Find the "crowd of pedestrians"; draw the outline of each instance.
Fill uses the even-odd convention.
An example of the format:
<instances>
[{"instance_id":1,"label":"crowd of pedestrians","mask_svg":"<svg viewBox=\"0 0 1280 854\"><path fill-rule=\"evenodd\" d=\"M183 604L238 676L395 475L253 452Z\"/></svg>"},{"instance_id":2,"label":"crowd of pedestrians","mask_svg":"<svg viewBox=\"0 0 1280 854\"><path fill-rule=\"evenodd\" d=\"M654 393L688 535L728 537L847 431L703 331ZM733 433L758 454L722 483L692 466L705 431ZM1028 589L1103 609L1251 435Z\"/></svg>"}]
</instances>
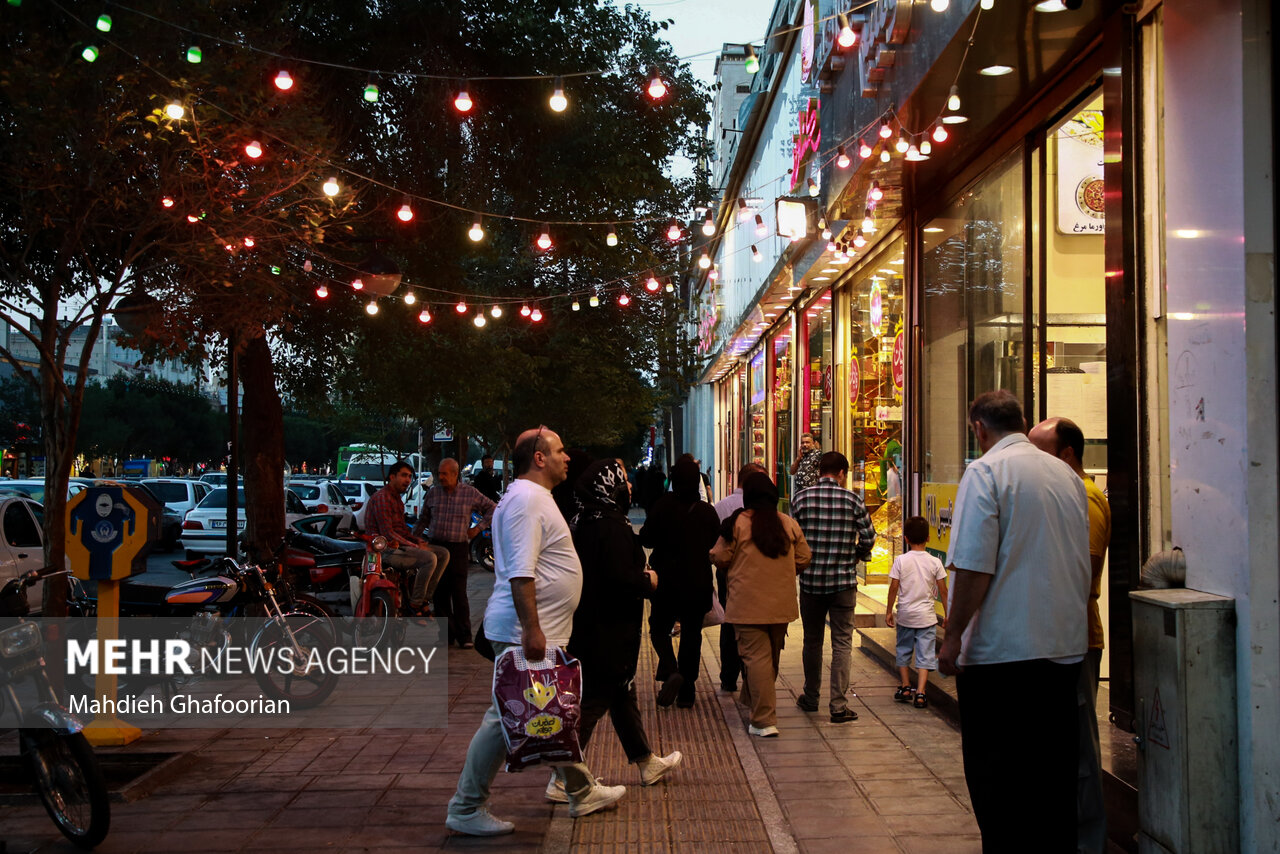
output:
<instances>
[{"instance_id":1,"label":"crowd of pedestrians","mask_svg":"<svg viewBox=\"0 0 1280 854\"><path fill-rule=\"evenodd\" d=\"M780 657L791 623L801 620L804 687L795 704L810 714L821 708L825 635L832 637L826 711L832 724L858 719L847 700L859 564L870 559L876 535L860 495L846 487L850 463L839 451L823 452L808 434L792 470L796 480L789 514L779 511L779 489L762 466L750 462L737 473L735 488L712 507L698 462L687 454L671 465L669 481L656 465L635 474L648 511L638 535L627 516L634 495L621 460L571 461L558 434L544 427L521 434L513 456L515 479L493 512L496 576L483 625L496 653L519 646L527 660L540 661L552 647L564 647L581 662L584 686L577 737L584 748L605 713L643 786L658 783L681 763L681 752L656 753L644 729L635 690L645 599L652 601L647 634L657 656L658 706L688 708L695 702L704 624L721 622L719 688L738 694L749 713L748 733L761 738L779 737L776 684ZM930 523L916 515L903 523L906 550L892 562L887 621L897 632L897 662L901 682L894 699L925 709L927 676L934 669L957 676L965 772L985 851L1025 850L1023 815L1038 815L1037 844L1049 851L1101 851L1105 843L1094 705L1102 637L1096 604L1109 530L1107 500L1083 471L1083 434L1067 419L1052 419L1027 432L1018 400L1006 391L979 395L968 418L983 456L969 464L958 488L947 565L926 550ZM473 737L445 823L455 832L484 836L511 832L515 826L489 813L489 792L506 751L496 700ZM625 786L604 786L582 762L554 768L546 799L567 804L574 818L611 806L625 795ZM1009 714L1011 694L1030 701L1026 714Z\"/></svg>"}]
</instances>

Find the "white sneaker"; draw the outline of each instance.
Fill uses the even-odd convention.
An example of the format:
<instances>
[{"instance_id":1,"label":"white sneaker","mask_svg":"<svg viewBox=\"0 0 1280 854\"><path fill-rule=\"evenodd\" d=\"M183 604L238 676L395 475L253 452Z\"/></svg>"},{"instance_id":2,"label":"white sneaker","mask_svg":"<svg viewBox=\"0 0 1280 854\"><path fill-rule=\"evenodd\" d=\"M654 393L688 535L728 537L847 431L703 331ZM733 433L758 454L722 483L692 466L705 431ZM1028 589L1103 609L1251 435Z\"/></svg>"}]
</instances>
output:
<instances>
[{"instance_id":1,"label":"white sneaker","mask_svg":"<svg viewBox=\"0 0 1280 854\"><path fill-rule=\"evenodd\" d=\"M750 724L748 730L751 735L759 737L775 737L779 736L779 731L777 727L772 725L762 727L758 727Z\"/></svg>"},{"instance_id":2,"label":"white sneaker","mask_svg":"<svg viewBox=\"0 0 1280 854\"><path fill-rule=\"evenodd\" d=\"M502 835L512 833L516 826L511 822L501 820L493 816L486 807L482 806L470 814L459 814L449 813L446 818L446 827L455 832L467 835L481 837Z\"/></svg>"},{"instance_id":3,"label":"white sneaker","mask_svg":"<svg viewBox=\"0 0 1280 854\"><path fill-rule=\"evenodd\" d=\"M563 778L553 770L545 791L545 800L556 803L566 804L570 802Z\"/></svg>"},{"instance_id":4,"label":"white sneaker","mask_svg":"<svg viewBox=\"0 0 1280 854\"><path fill-rule=\"evenodd\" d=\"M642 785L651 786L657 783L662 779L672 770L679 766L683 757L679 751L675 751L664 757L652 755L638 763L640 770Z\"/></svg>"},{"instance_id":5,"label":"white sneaker","mask_svg":"<svg viewBox=\"0 0 1280 854\"><path fill-rule=\"evenodd\" d=\"M569 794L569 800L570 804L569 813L571 817L576 818L584 816L612 806L626 794L626 786L607 786L596 782L591 788L579 794Z\"/></svg>"}]
</instances>

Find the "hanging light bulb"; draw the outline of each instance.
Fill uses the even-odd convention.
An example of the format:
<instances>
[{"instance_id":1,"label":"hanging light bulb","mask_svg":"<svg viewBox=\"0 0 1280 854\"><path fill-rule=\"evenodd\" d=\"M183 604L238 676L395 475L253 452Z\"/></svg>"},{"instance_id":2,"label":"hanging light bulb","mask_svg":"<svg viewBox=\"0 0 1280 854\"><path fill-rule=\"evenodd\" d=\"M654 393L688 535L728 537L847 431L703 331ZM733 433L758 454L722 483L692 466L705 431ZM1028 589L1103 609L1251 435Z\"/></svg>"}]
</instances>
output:
<instances>
[{"instance_id":1,"label":"hanging light bulb","mask_svg":"<svg viewBox=\"0 0 1280 854\"><path fill-rule=\"evenodd\" d=\"M980 6L982 10L988 11L994 8L994 0L980 0Z\"/></svg>"},{"instance_id":2,"label":"hanging light bulb","mask_svg":"<svg viewBox=\"0 0 1280 854\"><path fill-rule=\"evenodd\" d=\"M752 45L746 45L746 58L744 64L744 69L748 75L753 75L759 71L760 65L759 60Z\"/></svg>"},{"instance_id":3,"label":"hanging light bulb","mask_svg":"<svg viewBox=\"0 0 1280 854\"><path fill-rule=\"evenodd\" d=\"M702 226L702 232L704 235L709 237L715 235L716 227L710 212L709 210Z\"/></svg>"},{"instance_id":4,"label":"hanging light bulb","mask_svg":"<svg viewBox=\"0 0 1280 854\"><path fill-rule=\"evenodd\" d=\"M186 218L188 222L193 224L199 221L199 216L192 214L188 214Z\"/></svg>"},{"instance_id":5,"label":"hanging light bulb","mask_svg":"<svg viewBox=\"0 0 1280 854\"><path fill-rule=\"evenodd\" d=\"M884 194L883 190L879 184L878 180L875 180L872 185L869 192L869 196L873 201L878 202L883 199Z\"/></svg>"},{"instance_id":6,"label":"hanging light bulb","mask_svg":"<svg viewBox=\"0 0 1280 854\"><path fill-rule=\"evenodd\" d=\"M666 292L673 293L675 289L672 281L667 281L665 288Z\"/></svg>"},{"instance_id":7,"label":"hanging light bulb","mask_svg":"<svg viewBox=\"0 0 1280 854\"><path fill-rule=\"evenodd\" d=\"M536 244L539 249L545 251L551 248L552 244L552 240L549 231L549 226L544 225L542 231L536 241Z\"/></svg>"},{"instance_id":8,"label":"hanging light bulb","mask_svg":"<svg viewBox=\"0 0 1280 854\"><path fill-rule=\"evenodd\" d=\"M738 204L737 218L739 222L745 222L751 215L750 210L745 199L739 197Z\"/></svg>"},{"instance_id":9,"label":"hanging light bulb","mask_svg":"<svg viewBox=\"0 0 1280 854\"><path fill-rule=\"evenodd\" d=\"M864 214L864 218L861 224L862 231L866 233L874 233L875 229L875 223L872 215L872 211L870 207L866 207Z\"/></svg>"},{"instance_id":10,"label":"hanging light bulb","mask_svg":"<svg viewBox=\"0 0 1280 854\"><path fill-rule=\"evenodd\" d=\"M914 143L909 148L905 156L905 159L912 162L916 162L928 159L917 147Z\"/></svg>"},{"instance_id":11,"label":"hanging light bulb","mask_svg":"<svg viewBox=\"0 0 1280 854\"><path fill-rule=\"evenodd\" d=\"M554 84L554 90L549 100L549 105L552 110L558 113L564 111L567 107L567 99L564 94L562 78L556 76Z\"/></svg>"},{"instance_id":12,"label":"hanging light bulb","mask_svg":"<svg viewBox=\"0 0 1280 854\"><path fill-rule=\"evenodd\" d=\"M180 103L175 101L168 104L165 108L165 113L167 117L173 120L181 120L185 115L185 107Z\"/></svg>"},{"instance_id":13,"label":"hanging light bulb","mask_svg":"<svg viewBox=\"0 0 1280 854\"><path fill-rule=\"evenodd\" d=\"M927 135L921 142L919 146L919 153L927 157L931 155L932 145Z\"/></svg>"},{"instance_id":14,"label":"hanging light bulb","mask_svg":"<svg viewBox=\"0 0 1280 854\"><path fill-rule=\"evenodd\" d=\"M312 263L310 259L305 259L302 266L304 272L311 272L313 268Z\"/></svg>"},{"instance_id":15,"label":"hanging light bulb","mask_svg":"<svg viewBox=\"0 0 1280 854\"><path fill-rule=\"evenodd\" d=\"M589 305L594 308L599 306L599 299L596 294L592 294L589 299Z\"/></svg>"},{"instance_id":16,"label":"hanging light bulb","mask_svg":"<svg viewBox=\"0 0 1280 854\"><path fill-rule=\"evenodd\" d=\"M679 242L682 237L682 232L678 224L673 221L666 233L668 240L675 242Z\"/></svg>"},{"instance_id":17,"label":"hanging light bulb","mask_svg":"<svg viewBox=\"0 0 1280 854\"><path fill-rule=\"evenodd\" d=\"M958 84L953 84L950 88L947 104L947 110L954 112L958 111L961 106L961 100L958 91Z\"/></svg>"},{"instance_id":18,"label":"hanging light bulb","mask_svg":"<svg viewBox=\"0 0 1280 854\"><path fill-rule=\"evenodd\" d=\"M95 62L99 55L99 50L96 46L90 45L84 48L81 52L81 57L85 62L90 63Z\"/></svg>"},{"instance_id":19,"label":"hanging light bulb","mask_svg":"<svg viewBox=\"0 0 1280 854\"><path fill-rule=\"evenodd\" d=\"M890 162L891 158L890 152L888 147L881 148L880 159L881 163L886 163Z\"/></svg>"},{"instance_id":20,"label":"hanging light bulb","mask_svg":"<svg viewBox=\"0 0 1280 854\"><path fill-rule=\"evenodd\" d=\"M622 292L619 296L618 301L619 305L624 307L630 304L631 300L630 296L626 292Z\"/></svg>"},{"instance_id":21,"label":"hanging light bulb","mask_svg":"<svg viewBox=\"0 0 1280 854\"><path fill-rule=\"evenodd\" d=\"M719 277L718 266L713 264L712 268L708 275L709 280L713 282L717 281Z\"/></svg>"},{"instance_id":22,"label":"hanging light bulb","mask_svg":"<svg viewBox=\"0 0 1280 854\"><path fill-rule=\"evenodd\" d=\"M851 160L847 154L844 146L839 144L837 151L836 164L839 169L847 169L851 164Z\"/></svg>"},{"instance_id":23,"label":"hanging light bulb","mask_svg":"<svg viewBox=\"0 0 1280 854\"><path fill-rule=\"evenodd\" d=\"M189 46L186 52L186 61L191 64L200 64L202 61L202 49L198 46Z\"/></svg>"},{"instance_id":24,"label":"hanging light bulb","mask_svg":"<svg viewBox=\"0 0 1280 854\"><path fill-rule=\"evenodd\" d=\"M373 103L377 102L380 97L380 89L375 83L369 82L362 91L363 98L366 102Z\"/></svg>"},{"instance_id":25,"label":"hanging light bulb","mask_svg":"<svg viewBox=\"0 0 1280 854\"><path fill-rule=\"evenodd\" d=\"M654 275L651 273L646 281L645 286L648 291L652 293L658 292L660 288L660 283Z\"/></svg>"},{"instance_id":26,"label":"hanging light bulb","mask_svg":"<svg viewBox=\"0 0 1280 854\"><path fill-rule=\"evenodd\" d=\"M873 148L863 140L859 138L859 147L858 149L859 157L864 160L872 156L873 152Z\"/></svg>"},{"instance_id":27,"label":"hanging light bulb","mask_svg":"<svg viewBox=\"0 0 1280 854\"><path fill-rule=\"evenodd\" d=\"M829 239L826 247L826 251L834 253L839 253L839 245L833 241Z\"/></svg>"},{"instance_id":28,"label":"hanging light bulb","mask_svg":"<svg viewBox=\"0 0 1280 854\"><path fill-rule=\"evenodd\" d=\"M886 140L892 135L892 130L889 122L887 118L881 120L881 123L878 132L879 138Z\"/></svg>"},{"instance_id":29,"label":"hanging light bulb","mask_svg":"<svg viewBox=\"0 0 1280 854\"><path fill-rule=\"evenodd\" d=\"M837 18L840 29L837 38L839 45L846 48L851 47L856 43L857 37L850 24L846 13L839 13Z\"/></svg>"},{"instance_id":30,"label":"hanging light bulb","mask_svg":"<svg viewBox=\"0 0 1280 854\"><path fill-rule=\"evenodd\" d=\"M406 197L397 212L396 217L402 222L407 223L413 220L414 216L414 211L407 197Z\"/></svg>"},{"instance_id":31,"label":"hanging light bulb","mask_svg":"<svg viewBox=\"0 0 1280 854\"><path fill-rule=\"evenodd\" d=\"M316 296L320 299L326 299L329 295L329 291L325 285L322 284L316 288L315 292Z\"/></svg>"},{"instance_id":32,"label":"hanging light bulb","mask_svg":"<svg viewBox=\"0 0 1280 854\"><path fill-rule=\"evenodd\" d=\"M469 112L473 108L473 103L468 91L467 81L464 80L453 102L455 107L459 112L464 114Z\"/></svg>"},{"instance_id":33,"label":"hanging light bulb","mask_svg":"<svg viewBox=\"0 0 1280 854\"><path fill-rule=\"evenodd\" d=\"M336 177L330 177L325 182L322 188L325 195L331 197L336 196L340 191L340 186Z\"/></svg>"},{"instance_id":34,"label":"hanging light bulb","mask_svg":"<svg viewBox=\"0 0 1280 854\"><path fill-rule=\"evenodd\" d=\"M815 197L819 195L820 190L815 178L811 177L808 180L808 192L811 197Z\"/></svg>"},{"instance_id":35,"label":"hanging light bulb","mask_svg":"<svg viewBox=\"0 0 1280 854\"><path fill-rule=\"evenodd\" d=\"M606 246L613 247L618 244L618 237L614 227L610 226L606 236Z\"/></svg>"},{"instance_id":36,"label":"hanging light bulb","mask_svg":"<svg viewBox=\"0 0 1280 854\"><path fill-rule=\"evenodd\" d=\"M478 215L468 232L469 239L474 242L479 242L484 238L485 234L480 217Z\"/></svg>"},{"instance_id":37,"label":"hanging light bulb","mask_svg":"<svg viewBox=\"0 0 1280 854\"><path fill-rule=\"evenodd\" d=\"M581 307L579 301L575 298L572 303L571 308L574 312L580 311Z\"/></svg>"},{"instance_id":38,"label":"hanging light bulb","mask_svg":"<svg viewBox=\"0 0 1280 854\"><path fill-rule=\"evenodd\" d=\"M455 309L458 314L465 314L468 310L467 304L464 299L460 299L458 303L455 305Z\"/></svg>"},{"instance_id":39,"label":"hanging light bulb","mask_svg":"<svg viewBox=\"0 0 1280 854\"><path fill-rule=\"evenodd\" d=\"M174 200L170 197L164 197L161 201L162 206L166 208L172 208L175 204Z\"/></svg>"},{"instance_id":40,"label":"hanging light bulb","mask_svg":"<svg viewBox=\"0 0 1280 854\"><path fill-rule=\"evenodd\" d=\"M535 306L530 315L530 320L535 323L540 322L544 316L539 307Z\"/></svg>"},{"instance_id":41,"label":"hanging light bulb","mask_svg":"<svg viewBox=\"0 0 1280 854\"><path fill-rule=\"evenodd\" d=\"M934 142L941 143L945 142L949 135L944 124L939 123L933 130L932 137Z\"/></svg>"},{"instance_id":42,"label":"hanging light bulb","mask_svg":"<svg viewBox=\"0 0 1280 854\"><path fill-rule=\"evenodd\" d=\"M531 312L530 306L526 303L521 306L520 312L521 316L526 318L530 316Z\"/></svg>"},{"instance_id":43,"label":"hanging light bulb","mask_svg":"<svg viewBox=\"0 0 1280 854\"><path fill-rule=\"evenodd\" d=\"M701 255L698 261L699 268L705 270L710 268L711 264L711 260L708 254L704 251Z\"/></svg>"},{"instance_id":44,"label":"hanging light bulb","mask_svg":"<svg viewBox=\"0 0 1280 854\"><path fill-rule=\"evenodd\" d=\"M410 305L411 306L415 304L417 300L415 293L411 290L407 290L404 295L403 299L406 305Z\"/></svg>"},{"instance_id":45,"label":"hanging light bulb","mask_svg":"<svg viewBox=\"0 0 1280 854\"><path fill-rule=\"evenodd\" d=\"M95 24L96 29L104 33L110 32L112 28L112 19L110 15L102 14L97 19Z\"/></svg>"},{"instance_id":46,"label":"hanging light bulb","mask_svg":"<svg viewBox=\"0 0 1280 854\"><path fill-rule=\"evenodd\" d=\"M751 245L751 253L753 262L759 263L763 260L763 256L755 245Z\"/></svg>"},{"instance_id":47,"label":"hanging light bulb","mask_svg":"<svg viewBox=\"0 0 1280 854\"><path fill-rule=\"evenodd\" d=\"M486 325L487 321L483 313L484 312L478 312L473 318L472 323L478 328L482 328Z\"/></svg>"},{"instance_id":48,"label":"hanging light bulb","mask_svg":"<svg viewBox=\"0 0 1280 854\"><path fill-rule=\"evenodd\" d=\"M667 87L655 67L652 73L647 89L647 93L650 98L656 101L664 97L667 91Z\"/></svg>"},{"instance_id":49,"label":"hanging light bulb","mask_svg":"<svg viewBox=\"0 0 1280 854\"><path fill-rule=\"evenodd\" d=\"M418 315L418 319L420 323L425 324L430 323L432 316L428 309L424 308Z\"/></svg>"},{"instance_id":50,"label":"hanging light bulb","mask_svg":"<svg viewBox=\"0 0 1280 854\"><path fill-rule=\"evenodd\" d=\"M247 248L255 248L256 243L255 239L251 236L246 236L243 240L243 245Z\"/></svg>"},{"instance_id":51,"label":"hanging light bulb","mask_svg":"<svg viewBox=\"0 0 1280 854\"><path fill-rule=\"evenodd\" d=\"M941 13L940 12L946 11L949 7L949 0L930 0L930 5L933 11Z\"/></svg>"},{"instance_id":52,"label":"hanging light bulb","mask_svg":"<svg viewBox=\"0 0 1280 854\"><path fill-rule=\"evenodd\" d=\"M854 247L858 249L864 248L867 242L862 230L860 228L855 234L853 242Z\"/></svg>"},{"instance_id":53,"label":"hanging light bulb","mask_svg":"<svg viewBox=\"0 0 1280 854\"><path fill-rule=\"evenodd\" d=\"M761 215L756 213L755 218L755 233L757 237L764 237L768 235L768 230Z\"/></svg>"},{"instance_id":54,"label":"hanging light bulb","mask_svg":"<svg viewBox=\"0 0 1280 854\"><path fill-rule=\"evenodd\" d=\"M837 244L834 251L833 259L836 263L841 264L845 263L848 259L842 247L838 244Z\"/></svg>"},{"instance_id":55,"label":"hanging light bulb","mask_svg":"<svg viewBox=\"0 0 1280 854\"><path fill-rule=\"evenodd\" d=\"M909 149L910 144L905 135L904 132L900 131L895 144L895 149L900 153L904 153Z\"/></svg>"},{"instance_id":56,"label":"hanging light bulb","mask_svg":"<svg viewBox=\"0 0 1280 854\"><path fill-rule=\"evenodd\" d=\"M491 307L490 312L491 317L495 319L500 319L503 315L503 310L500 305L495 304Z\"/></svg>"},{"instance_id":57,"label":"hanging light bulb","mask_svg":"<svg viewBox=\"0 0 1280 854\"><path fill-rule=\"evenodd\" d=\"M364 286L362 279L357 278L352 281L351 285L354 290L358 291L363 290Z\"/></svg>"},{"instance_id":58,"label":"hanging light bulb","mask_svg":"<svg viewBox=\"0 0 1280 854\"><path fill-rule=\"evenodd\" d=\"M366 305L365 309L368 315L373 316L378 314L379 308L376 301L371 301Z\"/></svg>"},{"instance_id":59,"label":"hanging light bulb","mask_svg":"<svg viewBox=\"0 0 1280 854\"><path fill-rule=\"evenodd\" d=\"M274 80L274 84L280 91L286 91L292 88L294 81L290 74L287 70L280 70Z\"/></svg>"}]
</instances>

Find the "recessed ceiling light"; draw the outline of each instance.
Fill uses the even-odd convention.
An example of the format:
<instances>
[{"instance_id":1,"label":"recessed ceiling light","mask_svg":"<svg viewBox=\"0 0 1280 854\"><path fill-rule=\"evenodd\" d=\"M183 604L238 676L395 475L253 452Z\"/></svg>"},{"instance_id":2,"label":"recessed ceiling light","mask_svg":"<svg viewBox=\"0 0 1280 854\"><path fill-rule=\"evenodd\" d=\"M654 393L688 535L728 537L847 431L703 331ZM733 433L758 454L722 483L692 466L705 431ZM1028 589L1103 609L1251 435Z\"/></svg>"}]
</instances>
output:
<instances>
[{"instance_id":1,"label":"recessed ceiling light","mask_svg":"<svg viewBox=\"0 0 1280 854\"><path fill-rule=\"evenodd\" d=\"M942 227L933 226L923 228L923 232L928 233L940 233L944 231Z\"/></svg>"},{"instance_id":2,"label":"recessed ceiling light","mask_svg":"<svg viewBox=\"0 0 1280 854\"><path fill-rule=\"evenodd\" d=\"M821 282L830 281L830 277L824 276L816 276L812 277L811 281L817 281Z\"/></svg>"},{"instance_id":3,"label":"recessed ceiling light","mask_svg":"<svg viewBox=\"0 0 1280 854\"><path fill-rule=\"evenodd\" d=\"M984 76L988 76L992 77L1003 76L1012 73L1014 67L996 64L980 69L979 73Z\"/></svg>"},{"instance_id":4,"label":"recessed ceiling light","mask_svg":"<svg viewBox=\"0 0 1280 854\"><path fill-rule=\"evenodd\" d=\"M885 273L889 275L894 276L898 275L898 271L891 269L886 268L882 268L878 271Z\"/></svg>"},{"instance_id":5,"label":"recessed ceiling light","mask_svg":"<svg viewBox=\"0 0 1280 854\"><path fill-rule=\"evenodd\" d=\"M944 115L942 119L943 124L951 125L964 123L969 120L967 116L955 114Z\"/></svg>"},{"instance_id":6,"label":"recessed ceiling light","mask_svg":"<svg viewBox=\"0 0 1280 854\"><path fill-rule=\"evenodd\" d=\"M904 264L904 258L898 258L890 261L889 263L896 265L900 265Z\"/></svg>"},{"instance_id":7,"label":"recessed ceiling light","mask_svg":"<svg viewBox=\"0 0 1280 854\"><path fill-rule=\"evenodd\" d=\"M831 267L825 268L820 272L828 273L839 272L838 268Z\"/></svg>"}]
</instances>

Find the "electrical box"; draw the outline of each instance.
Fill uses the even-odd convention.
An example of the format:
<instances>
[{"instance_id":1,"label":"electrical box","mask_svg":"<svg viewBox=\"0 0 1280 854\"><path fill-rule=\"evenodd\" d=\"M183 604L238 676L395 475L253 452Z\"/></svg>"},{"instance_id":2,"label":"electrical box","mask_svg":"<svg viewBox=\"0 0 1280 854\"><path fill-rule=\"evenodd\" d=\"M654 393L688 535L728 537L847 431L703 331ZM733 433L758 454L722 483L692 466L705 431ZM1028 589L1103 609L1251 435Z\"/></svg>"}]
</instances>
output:
<instances>
[{"instance_id":1,"label":"electrical box","mask_svg":"<svg viewBox=\"0 0 1280 854\"><path fill-rule=\"evenodd\" d=\"M1187 589L1131 591L1134 632L1134 680L1139 748L1138 757L1139 851L1143 854L1208 854L1238 851L1238 778L1234 599Z\"/></svg>"}]
</instances>

